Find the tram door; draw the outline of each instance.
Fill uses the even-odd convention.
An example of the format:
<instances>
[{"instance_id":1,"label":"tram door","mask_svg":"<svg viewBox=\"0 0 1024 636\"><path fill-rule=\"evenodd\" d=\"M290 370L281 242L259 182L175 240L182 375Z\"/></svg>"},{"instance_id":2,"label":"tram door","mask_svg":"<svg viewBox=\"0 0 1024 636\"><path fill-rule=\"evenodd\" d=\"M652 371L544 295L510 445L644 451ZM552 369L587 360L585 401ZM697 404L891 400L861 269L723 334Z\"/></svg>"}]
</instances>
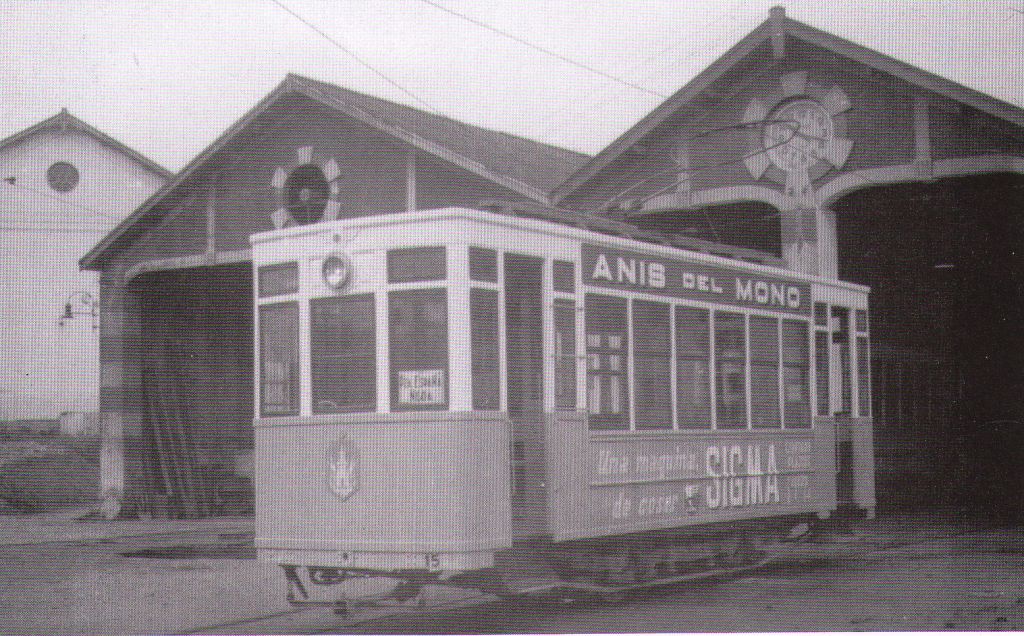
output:
<instances>
[{"instance_id":1,"label":"tram door","mask_svg":"<svg viewBox=\"0 0 1024 636\"><path fill-rule=\"evenodd\" d=\"M507 409L512 423L511 474L512 490L511 494L513 539L538 533L544 521L543 514L544 507L541 488L543 459L542 443L543 431L543 259L507 253L504 260L507 372Z\"/></svg>"},{"instance_id":2,"label":"tram door","mask_svg":"<svg viewBox=\"0 0 1024 636\"><path fill-rule=\"evenodd\" d=\"M854 497L852 394L852 375L850 326L850 311L847 307L832 306L830 320L830 373L829 382L830 404L836 427L837 497L840 505L853 503Z\"/></svg>"},{"instance_id":3,"label":"tram door","mask_svg":"<svg viewBox=\"0 0 1024 636\"><path fill-rule=\"evenodd\" d=\"M543 408L542 291L543 259L507 253L505 260L506 333L508 378L507 383L507 401L509 415L513 418L540 414Z\"/></svg>"}]
</instances>

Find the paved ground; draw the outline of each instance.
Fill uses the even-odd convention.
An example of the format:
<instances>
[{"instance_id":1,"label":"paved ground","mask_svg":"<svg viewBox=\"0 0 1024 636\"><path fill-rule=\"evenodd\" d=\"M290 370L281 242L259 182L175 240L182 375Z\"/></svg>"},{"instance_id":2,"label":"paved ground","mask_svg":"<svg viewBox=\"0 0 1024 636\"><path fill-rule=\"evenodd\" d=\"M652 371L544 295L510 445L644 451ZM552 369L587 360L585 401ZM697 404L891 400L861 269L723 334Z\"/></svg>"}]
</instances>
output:
<instances>
[{"instance_id":1,"label":"paved ground","mask_svg":"<svg viewBox=\"0 0 1024 636\"><path fill-rule=\"evenodd\" d=\"M243 518L195 522L141 521L75 521L75 515L0 515L0 633L180 633L198 631L245 633L392 632L549 632L899 630L955 630L1024 629L1024 531L1017 527L1000 527L920 516L909 519L881 519L859 529L843 559L784 565L742 577L672 586L633 595L617 602L540 600L486 604L467 609L421 612L411 616L371 620L352 625L321 609L292 612L283 599L283 585L278 570L251 559L252 520ZM181 558L127 557L125 553L155 554L155 549Z\"/></svg>"}]
</instances>

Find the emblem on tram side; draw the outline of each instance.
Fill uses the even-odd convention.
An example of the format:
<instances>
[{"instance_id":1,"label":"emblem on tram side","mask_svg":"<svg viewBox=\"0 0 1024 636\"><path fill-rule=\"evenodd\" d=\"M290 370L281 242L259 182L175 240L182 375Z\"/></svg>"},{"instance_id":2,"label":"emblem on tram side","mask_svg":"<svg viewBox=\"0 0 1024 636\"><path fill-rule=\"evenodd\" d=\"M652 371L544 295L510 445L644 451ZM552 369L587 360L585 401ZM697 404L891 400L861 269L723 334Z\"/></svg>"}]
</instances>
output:
<instances>
[{"instance_id":1,"label":"emblem on tram side","mask_svg":"<svg viewBox=\"0 0 1024 636\"><path fill-rule=\"evenodd\" d=\"M331 492L342 500L346 500L360 489L360 460L358 452L352 440L346 436L342 436L336 443L331 446L328 455L328 488Z\"/></svg>"},{"instance_id":2,"label":"emblem on tram side","mask_svg":"<svg viewBox=\"0 0 1024 636\"><path fill-rule=\"evenodd\" d=\"M277 168L272 175L272 184L275 194L276 209L271 216L275 229L297 225L303 225L323 220L333 220L337 218L341 207L339 199L340 188L338 182L341 172L337 162L333 157L321 163L314 162L312 146L305 146L296 149L297 161L290 166Z\"/></svg>"},{"instance_id":3,"label":"emblem on tram side","mask_svg":"<svg viewBox=\"0 0 1024 636\"><path fill-rule=\"evenodd\" d=\"M743 158L747 169L756 180L764 176L785 186L786 194L803 202L813 199L812 182L834 168L844 166L854 143L845 137L846 125L844 112L850 109L851 103L845 92L836 85L827 90L809 82L807 72L801 71L783 75L777 88L763 99L754 98L749 104L743 116L743 123L750 124L750 152Z\"/></svg>"}]
</instances>

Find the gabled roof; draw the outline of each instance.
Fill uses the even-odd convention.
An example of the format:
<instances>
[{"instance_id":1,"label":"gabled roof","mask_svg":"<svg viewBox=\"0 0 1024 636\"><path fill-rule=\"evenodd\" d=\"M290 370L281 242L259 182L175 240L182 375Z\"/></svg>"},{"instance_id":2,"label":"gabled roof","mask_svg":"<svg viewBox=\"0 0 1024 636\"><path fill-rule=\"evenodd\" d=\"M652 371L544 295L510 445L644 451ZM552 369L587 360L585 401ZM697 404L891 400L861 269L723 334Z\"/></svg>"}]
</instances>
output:
<instances>
[{"instance_id":1,"label":"gabled roof","mask_svg":"<svg viewBox=\"0 0 1024 636\"><path fill-rule=\"evenodd\" d=\"M545 198L548 193L589 159L588 155L505 133L467 124L445 116L431 113L319 81L294 75L288 75L293 87L344 112L355 115L370 125L395 134L423 150L435 154L441 149L476 164L487 175L515 180Z\"/></svg>"},{"instance_id":2,"label":"gabled roof","mask_svg":"<svg viewBox=\"0 0 1024 636\"><path fill-rule=\"evenodd\" d=\"M194 159L174 177L112 231L79 261L83 269L95 267L100 257L132 227L149 213L165 196L176 188L257 117L286 94L302 94L324 105L403 141L424 152L438 157L539 202L546 202L550 191L589 159L587 155L505 133L467 124L441 115L430 113L320 81L289 74L277 87Z\"/></svg>"},{"instance_id":3,"label":"gabled roof","mask_svg":"<svg viewBox=\"0 0 1024 636\"><path fill-rule=\"evenodd\" d=\"M770 17L675 93L589 161L551 193L552 202L557 203L574 192L633 145L699 96L717 80L751 53L774 38L791 37L833 52L839 55L889 74L910 84L956 101L1020 127L1024 128L1024 110L1016 106L837 36L786 17L782 8L774 7Z\"/></svg>"},{"instance_id":4,"label":"gabled roof","mask_svg":"<svg viewBox=\"0 0 1024 636\"><path fill-rule=\"evenodd\" d=\"M48 130L75 130L91 136L101 143L127 156L152 172L166 179L172 177L173 173L131 148L70 114L66 108L62 108L57 114L10 136L0 141L0 150L18 143L40 132Z\"/></svg>"}]
</instances>

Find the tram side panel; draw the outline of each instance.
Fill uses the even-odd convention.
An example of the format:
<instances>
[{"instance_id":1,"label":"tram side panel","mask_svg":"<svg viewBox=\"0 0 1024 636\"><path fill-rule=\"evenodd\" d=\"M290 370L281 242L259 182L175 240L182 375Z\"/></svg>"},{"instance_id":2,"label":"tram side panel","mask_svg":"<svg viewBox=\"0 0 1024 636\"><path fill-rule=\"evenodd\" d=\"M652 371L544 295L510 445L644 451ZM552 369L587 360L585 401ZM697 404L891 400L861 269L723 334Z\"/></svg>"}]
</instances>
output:
<instances>
[{"instance_id":1,"label":"tram side panel","mask_svg":"<svg viewBox=\"0 0 1024 636\"><path fill-rule=\"evenodd\" d=\"M550 528L554 540L567 540L782 515L813 513L825 515L836 508L835 433L830 421L816 422L814 429L783 434L753 431L681 436L659 439L640 439L623 435L592 435L588 428L586 413L559 413L550 419L547 442L555 461L548 463L551 481Z\"/></svg>"},{"instance_id":2,"label":"tram side panel","mask_svg":"<svg viewBox=\"0 0 1024 636\"><path fill-rule=\"evenodd\" d=\"M466 570L492 566L494 551L511 547L508 419L496 413L440 413L411 415L271 418L256 421L256 546L264 560L284 564L316 564L320 566L383 570L422 569Z\"/></svg>"}]
</instances>

